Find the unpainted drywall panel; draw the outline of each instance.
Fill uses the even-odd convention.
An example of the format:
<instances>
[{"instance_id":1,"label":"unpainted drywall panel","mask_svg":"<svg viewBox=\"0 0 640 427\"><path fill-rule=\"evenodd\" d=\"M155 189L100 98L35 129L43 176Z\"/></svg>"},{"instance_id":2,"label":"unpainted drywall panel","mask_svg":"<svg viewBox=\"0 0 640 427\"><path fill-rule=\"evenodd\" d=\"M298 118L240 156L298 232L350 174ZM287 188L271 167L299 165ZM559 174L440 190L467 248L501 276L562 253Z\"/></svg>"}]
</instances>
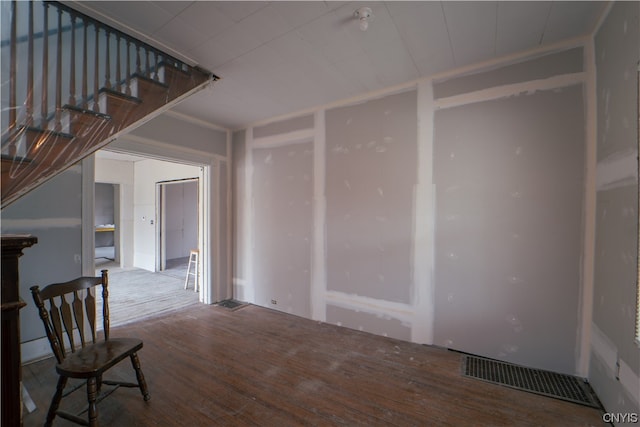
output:
<instances>
[{"instance_id":1,"label":"unpainted drywall panel","mask_svg":"<svg viewBox=\"0 0 640 427\"><path fill-rule=\"evenodd\" d=\"M493 87L541 79L563 74L575 73L583 71L583 49L579 47L560 52L550 54L537 58L524 61L492 70L451 79L434 84L434 98L442 98L471 92Z\"/></svg>"},{"instance_id":2,"label":"unpainted drywall panel","mask_svg":"<svg viewBox=\"0 0 640 427\"><path fill-rule=\"evenodd\" d=\"M604 334L614 343L619 343L619 354L632 368L636 374L640 374L640 353L633 343L635 332L637 270L638 208L637 186L633 185L597 192L595 273L594 282L594 304L593 321Z\"/></svg>"},{"instance_id":3,"label":"unpainted drywall panel","mask_svg":"<svg viewBox=\"0 0 640 427\"><path fill-rule=\"evenodd\" d=\"M20 311L21 327L21 343L45 336L45 331L30 294L29 288L34 285L45 286L52 283L67 281L82 275L82 226L81 222L82 214L81 195L82 176L80 166L75 166L50 180L2 210L1 234L31 234L38 238L38 244L26 249L19 262L20 294L28 305Z\"/></svg>"},{"instance_id":4,"label":"unpainted drywall panel","mask_svg":"<svg viewBox=\"0 0 640 427\"><path fill-rule=\"evenodd\" d=\"M254 171L252 181L254 204L252 211L253 229L257 231L254 236L253 259L253 280L255 284L255 304L310 318L311 255L313 228L313 144L308 142L272 148L254 149L252 153Z\"/></svg>"},{"instance_id":5,"label":"unpainted drywall panel","mask_svg":"<svg viewBox=\"0 0 640 427\"><path fill-rule=\"evenodd\" d=\"M244 279L244 261L245 247L244 243L245 235L245 229L243 220L245 213L244 201L245 195L245 173L246 163L245 156L246 150L245 135L245 131L239 131L233 133L232 140L232 157L233 161L232 168L232 174L233 216L233 278Z\"/></svg>"},{"instance_id":6,"label":"unpainted drywall panel","mask_svg":"<svg viewBox=\"0 0 640 427\"><path fill-rule=\"evenodd\" d=\"M640 394L640 390L636 389L635 396L631 396L622 386L605 364L596 354L592 354L590 359L589 376L589 381L597 394L599 399L607 412L626 414L638 413L638 406L637 401Z\"/></svg>"},{"instance_id":7,"label":"unpainted drywall panel","mask_svg":"<svg viewBox=\"0 0 640 427\"><path fill-rule=\"evenodd\" d=\"M640 53L640 2L616 2L595 38L595 47L597 75L596 89L597 95L598 121L597 125L598 133L598 161L608 158L616 153L631 150L637 150L637 128L638 124L637 99L637 70Z\"/></svg>"},{"instance_id":8,"label":"unpainted drywall panel","mask_svg":"<svg viewBox=\"0 0 640 427\"><path fill-rule=\"evenodd\" d=\"M329 323L378 335L409 341L411 340L411 327L398 320L386 316L348 309L331 305L327 305L326 310L326 321Z\"/></svg>"},{"instance_id":9,"label":"unpainted drywall panel","mask_svg":"<svg viewBox=\"0 0 640 427\"><path fill-rule=\"evenodd\" d=\"M436 187L435 259L435 344L534 367L574 374L575 368L576 336L580 290L580 267L585 146L582 85L437 111L435 115L434 180Z\"/></svg>"},{"instance_id":10,"label":"unpainted drywall panel","mask_svg":"<svg viewBox=\"0 0 640 427\"><path fill-rule=\"evenodd\" d=\"M137 136L147 138L155 141L175 144L192 149L220 155L226 157L226 131L210 129L163 114L153 119L132 131L131 134Z\"/></svg>"},{"instance_id":11,"label":"unpainted drywall panel","mask_svg":"<svg viewBox=\"0 0 640 427\"><path fill-rule=\"evenodd\" d=\"M411 303L413 242L413 193L417 177L417 91L409 91L356 105L333 109L326 112L326 169L327 289L384 300L405 303Z\"/></svg>"},{"instance_id":12,"label":"unpainted drywall panel","mask_svg":"<svg viewBox=\"0 0 640 427\"><path fill-rule=\"evenodd\" d=\"M276 122L256 127L253 128L253 134L254 138L258 138L270 136L306 129L313 129L314 125L314 119L313 115L306 115Z\"/></svg>"}]
</instances>

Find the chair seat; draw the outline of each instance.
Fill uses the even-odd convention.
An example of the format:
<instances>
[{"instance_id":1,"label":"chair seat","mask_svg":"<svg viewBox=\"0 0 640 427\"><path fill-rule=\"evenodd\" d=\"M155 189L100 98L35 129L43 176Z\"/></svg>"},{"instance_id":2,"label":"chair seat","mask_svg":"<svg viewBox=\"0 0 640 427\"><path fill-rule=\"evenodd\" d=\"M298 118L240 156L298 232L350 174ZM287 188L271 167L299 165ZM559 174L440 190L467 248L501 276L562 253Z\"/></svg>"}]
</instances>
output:
<instances>
[{"instance_id":1,"label":"chair seat","mask_svg":"<svg viewBox=\"0 0 640 427\"><path fill-rule=\"evenodd\" d=\"M141 349L144 346L142 340L134 338L112 338L107 341L100 342L92 344L78 350L74 353L68 354L62 362L55 367L59 374L72 378L88 378L100 375L120 361Z\"/></svg>"}]
</instances>

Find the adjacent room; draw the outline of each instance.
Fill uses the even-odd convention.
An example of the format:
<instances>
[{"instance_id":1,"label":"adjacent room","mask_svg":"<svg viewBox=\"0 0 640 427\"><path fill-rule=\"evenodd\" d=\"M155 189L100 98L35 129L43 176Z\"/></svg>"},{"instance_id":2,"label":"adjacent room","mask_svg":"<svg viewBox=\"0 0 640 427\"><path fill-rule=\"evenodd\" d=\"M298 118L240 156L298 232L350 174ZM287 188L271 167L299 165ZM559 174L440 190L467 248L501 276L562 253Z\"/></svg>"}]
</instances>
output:
<instances>
[{"instance_id":1,"label":"adjacent room","mask_svg":"<svg viewBox=\"0 0 640 427\"><path fill-rule=\"evenodd\" d=\"M59 411L69 411L93 425L373 425L623 425L637 423L640 410L640 323L638 177L640 78L640 1L552 1L389 1L385 2L279 1L12 2L2 2L2 91L3 377L3 422L37 426L55 417L54 425L80 420ZM136 382L100 401L102 372L56 406L58 375L75 375L57 366L55 348L73 345L73 331L64 338L42 326L52 316L55 328L71 324L70 302L43 311L32 288L94 275L103 262L122 280L121 271L131 269L150 274L113 298L97 319L125 316L113 324L109 337L136 337L145 344L127 353L133 363L107 364L105 375ZM162 314L143 319L119 310L134 293L150 300L158 287L151 278L180 264L182 280L195 252L197 277L180 289L199 305L164 297Z\"/></svg>"}]
</instances>

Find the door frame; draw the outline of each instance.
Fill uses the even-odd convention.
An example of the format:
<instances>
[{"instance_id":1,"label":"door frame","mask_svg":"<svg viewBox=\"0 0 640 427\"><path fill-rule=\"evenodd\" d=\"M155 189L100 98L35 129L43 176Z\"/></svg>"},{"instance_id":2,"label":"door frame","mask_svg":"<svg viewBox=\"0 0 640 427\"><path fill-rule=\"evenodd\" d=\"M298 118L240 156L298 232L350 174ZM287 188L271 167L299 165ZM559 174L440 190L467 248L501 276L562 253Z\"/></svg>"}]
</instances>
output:
<instances>
[{"instance_id":1,"label":"door frame","mask_svg":"<svg viewBox=\"0 0 640 427\"><path fill-rule=\"evenodd\" d=\"M196 203L197 221L196 236L197 234L198 247L193 249L200 249L201 235L200 231L203 227L202 220L203 220L202 207L200 200L202 190L200 177L161 181L156 182L156 216L157 220L156 233L156 271L162 271L166 269L166 198L165 194L167 185L181 184L191 182L197 182L197 196Z\"/></svg>"},{"instance_id":2,"label":"door frame","mask_svg":"<svg viewBox=\"0 0 640 427\"><path fill-rule=\"evenodd\" d=\"M201 179L199 194L202 205L201 213L202 217L199 246L201 250L200 259L202 270L200 301L206 304L211 304L225 298L229 293L229 279L213 273L220 270L214 268L214 265L221 264L223 259L219 249L214 242L219 238L218 234L222 231L217 223L213 223L213 219L221 217L217 212L220 208L218 186L214 179L220 175L220 162L228 163L228 158L219 155L175 145L163 143L129 134L119 137L116 143L104 148L110 151L140 156L158 160L170 161L197 166L201 167ZM82 223L83 245L83 271L87 274L95 274L93 238L94 230L93 212L95 164L93 156L83 160L83 219ZM227 179L227 195L230 190L230 180ZM230 248L225 248L229 253L226 260L230 260Z\"/></svg>"}]
</instances>

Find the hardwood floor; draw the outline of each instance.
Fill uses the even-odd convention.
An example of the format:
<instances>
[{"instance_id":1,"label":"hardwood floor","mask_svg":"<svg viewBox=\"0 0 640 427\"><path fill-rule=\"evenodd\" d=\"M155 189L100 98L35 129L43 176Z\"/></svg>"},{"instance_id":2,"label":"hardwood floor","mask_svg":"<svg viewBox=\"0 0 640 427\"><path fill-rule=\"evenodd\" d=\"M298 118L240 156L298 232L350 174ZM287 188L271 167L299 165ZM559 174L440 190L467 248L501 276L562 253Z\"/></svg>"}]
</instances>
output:
<instances>
[{"instance_id":1,"label":"hardwood floor","mask_svg":"<svg viewBox=\"0 0 640 427\"><path fill-rule=\"evenodd\" d=\"M109 303L111 327L122 325L177 310L181 310L198 303L198 293L194 292L192 280L189 289L185 290L184 285L187 264L186 259L174 264L159 274L136 268L123 269L113 262L96 263L96 275L100 275L100 269L107 269L109 273ZM101 324L101 305L98 306L98 323ZM101 297L99 293L97 301L101 304Z\"/></svg>"},{"instance_id":2,"label":"hardwood floor","mask_svg":"<svg viewBox=\"0 0 640 427\"><path fill-rule=\"evenodd\" d=\"M460 373L460 355L446 350L391 339L309 320L252 305L233 311L214 306L196 305L191 308L112 329L112 336L135 336L144 340L144 347L139 354L151 395L150 402L144 402L138 389L119 389L99 405L99 420L102 426L201 426L222 425L285 426L299 425L492 426L604 426L599 410L462 377ZM24 366L23 379L38 407L34 413L25 414L24 425L28 427L42 424L56 381L53 359ZM62 407L81 407L85 402L84 391L78 391L62 402ZM121 363L109 377L133 378L133 370L129 364ZM57 417L53 425L71 425Z\"/></svg>"}]
</instances>

